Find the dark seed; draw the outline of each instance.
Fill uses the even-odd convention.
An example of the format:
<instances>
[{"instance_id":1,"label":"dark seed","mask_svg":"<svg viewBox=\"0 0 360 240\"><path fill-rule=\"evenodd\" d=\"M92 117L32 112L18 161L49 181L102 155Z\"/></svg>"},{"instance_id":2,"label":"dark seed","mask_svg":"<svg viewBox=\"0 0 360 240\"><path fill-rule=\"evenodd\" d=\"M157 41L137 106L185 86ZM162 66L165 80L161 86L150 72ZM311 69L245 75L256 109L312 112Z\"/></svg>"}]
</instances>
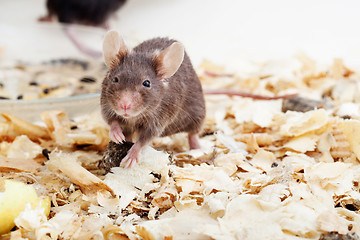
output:
<instances>
[{"instance_id":1,"label":"dark seed","mask_svg":"<svg viewBox=\"0 0 360 240\"><path fill-rule=\"evenodd\" d=\"M42 154L49 160L49 154L52 152L50 151L49 150L45 148L45 149L42 150Z\"/></svg>"},{"instance_id":2,"label":"dark seed","mask_svg":"<svg viewBox=\"0 0 360 240\"><path fill-rule=\"evenodd\" d=\"M20 95L16 98L19 100L23 99L23 95Z\"/></svg>"},{"instance_id":3,"label":"dark seed","mask_svg":"<svg viewBox=\"0 0 360 240\"><path fill-rule=\"evenodd\" d=\"M161 178L161 174L156 173L152 172L149 174L151 174L156 178L160 179Z\"/></svg>"},{"instance_id":4,"label":"dark seed","mask_svg":"<svg viewBox=\"0 0 360 240\"><path fill-rule=\"evenodd\" d=\"M0 83L0 87L3 88L4 86L4 84L2 83Z\"/></svg>"},{"instance_id":5,"label":"dark seed","mask_svg":"<svg viewBox=\"0 0 360 240\"><path fill-rule=\"evenodd\" d=\"M37 86L39 84L37 82L33 81L28 83L30 84L28 85L33 86Z\"/></svg>"},{"instance_id":6,"label":"dark seed","mask_svg":"<svg viewBox=\"0 0 360 240\"><path fill-rule=\"evenodd\" d=\"M85 149L92 146L92 144L79 144L81 145L76 145L76 148L79 149Z\"/></svg>"},{"instance_id":7,"label":"dark seed","mask_svg":"<svg viewBox=\"0 0 360 240\"><path fill-rule=\"evenodd\" d=\"M43 91L44 94L48 94L50 91L50 89L49 88L45 88Z\"/></svg>"},{"instance_id":8,"label":"dark seed","mask_svg":"<svg viewBox=\"0 0 360 240\"><path fill-rule=\"evenodd\" d=\"M91 77L85 77L81 79L80 78L80 82L87 83L95 83L96 81L97 80Z\"/></svg>"},{"instance_id":9,"label":"dark seed","mask_svg":"<svg viewBox=\"0 0 360 240\"><path fill-rule=\"evenodd\" d=\"M271 166L271 168L277 167L279 165L275 162L273 162Z\"/></svg>"},{"instance_id":10,"label":"dark seed","mask_svg":"<svg viewBox=\"0 0 360 240\"><path fill-rule=\"evenodd\" d=\"M346 203L345 208L351 211L356 211L359 209L353 204L347 204Z\"/></svg>"},{"instance_id":11,"label":"dark seed","mask_svg":"<svg viewBox=\"0 0 360 240\"><path fill-rule=\"evenodd\" d=\"M79 127L75 126L71 126L71 128L69 129L74 130L78 128Z\"/></svg>"},{"instance_id":12,"label":"dark seed","mask_svg":"<svg viewBox=\"0 0 360 240\"><path fill-rule=\"evenodd\" d=\"M9 100L11 98L0 96L0 100Z\"/></svg>"}]
</instances>

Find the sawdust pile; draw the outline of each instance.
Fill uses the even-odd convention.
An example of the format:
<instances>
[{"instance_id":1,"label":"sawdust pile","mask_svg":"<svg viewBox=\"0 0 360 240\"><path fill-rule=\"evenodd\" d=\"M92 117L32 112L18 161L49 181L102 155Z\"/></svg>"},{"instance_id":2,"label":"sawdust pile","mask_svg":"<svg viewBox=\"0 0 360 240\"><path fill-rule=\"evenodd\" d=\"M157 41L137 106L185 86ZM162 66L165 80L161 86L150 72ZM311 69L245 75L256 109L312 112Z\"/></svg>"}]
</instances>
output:
<instances>
[{"instance_id":1,"label":"sawdust pile","mask_svg":"<svg viewBox=\"0 0 360 240\"><path fill-rule=\"evenodd\" d=\"M98 114L71 120L61 111L43 112L41 125L32 124L8 114L2 114L4 119L0 124L0 170L3 178L14 179L33 185L41 196L50 196L52 203L50 215L47 219L40 210L26 209L15 221L17 227L3 238L22 239L252 239L318 239L331 232L356 238L360 231L360 163L360 72L346 67L340 59L336 59L332 66L322 67L306 56L299 56L289 61L275 61L254 65L250 72L229 72L224 67L205 62L197 69L204 88L229 88L269 96L298 93L293 99L259 100L221 95L207 95L207 117L201 137L202 150L188 151L187 138L182 134L154 140L152 145L143 149L140 163L132 169L114 168L108 173L98 167L108 142L108 129Z\"/></svg>"}]
</instances>

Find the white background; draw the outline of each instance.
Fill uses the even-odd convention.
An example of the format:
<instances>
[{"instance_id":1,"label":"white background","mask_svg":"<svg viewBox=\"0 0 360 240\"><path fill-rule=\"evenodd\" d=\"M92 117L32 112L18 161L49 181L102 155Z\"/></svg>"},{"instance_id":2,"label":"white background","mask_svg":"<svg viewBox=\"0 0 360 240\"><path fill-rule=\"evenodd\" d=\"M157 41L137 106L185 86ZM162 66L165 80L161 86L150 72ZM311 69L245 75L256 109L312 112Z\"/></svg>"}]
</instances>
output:
<instances>
[{"instance_id":1,"label":"white background","mask_svg":"<svg viewBox=\"0 0 360 240\"><path fill-rule=\"evenodd\" d=\"M117 13L117 18L111 22L112 26L120 32L127 38L138 41L157 36L168 36L179 40L184 43L189 54L197 64L205 57L219 63L231 62L236 64L246 60L258 60L288 57L301 51L322 62L331 62L334 57L342 57L348 64L360 65L360 1L350 0L337 1L333 0L303 0L299 1L283 0L256 0L252 1L238 0L128 0L127 4ZM45 14L45 0L0 0L0 24L6 24L20 26L35 24L38 17ZM43 38L52 39L44 34Z\"/></svg>"}]
</instances>

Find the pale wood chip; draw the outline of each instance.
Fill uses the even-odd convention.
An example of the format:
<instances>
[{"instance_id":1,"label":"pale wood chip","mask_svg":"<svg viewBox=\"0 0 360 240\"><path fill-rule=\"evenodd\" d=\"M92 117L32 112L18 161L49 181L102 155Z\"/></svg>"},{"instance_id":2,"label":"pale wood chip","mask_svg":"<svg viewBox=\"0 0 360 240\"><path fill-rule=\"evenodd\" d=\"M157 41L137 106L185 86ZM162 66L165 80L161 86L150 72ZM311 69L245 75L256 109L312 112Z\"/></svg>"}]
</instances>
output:
<instances>
[{"instance_id":1,"label":"pale wood chip","mask_svg":"<svg viewBox=\"0 0 360 240\"><path fill-rule=\"evenodd\" d=\"M8 158L0 156L0 171L2 172L19 171L32 172L36 172L38 168L42 167L40 166L42 165L36 162L36 161L32 159L20 158Z\"/></svg>"},{"instance_id":2,"label":"pale wood chip","mask_svg":"<svg viewBox=\"0 0 360 240\"><path fill-rule=\"evenodd\" d=\"M67 153L57 152L53 151L49 156L51 160L47 162L47 166L51 169L59 170L65 175L70 178L72 182L87 190L91 191L106 190L113 193L112 189L100 179L81 166L77 161L75 156Z\"/></svg>"},{"instance_id":3,"label":"pale wood chip","mask_svg":"<svg viewBox=\"0 0 360 240\"><path fill-rule=\"evenodd\" d=\"M21 119L11 114L1 113L2 117L10 124L8 131L8 135L11 136L26 135L32 140L38 140L39 138L48 139L50 138L49 132L46 128L29 122Z\"/></svg>"}]
</instances>

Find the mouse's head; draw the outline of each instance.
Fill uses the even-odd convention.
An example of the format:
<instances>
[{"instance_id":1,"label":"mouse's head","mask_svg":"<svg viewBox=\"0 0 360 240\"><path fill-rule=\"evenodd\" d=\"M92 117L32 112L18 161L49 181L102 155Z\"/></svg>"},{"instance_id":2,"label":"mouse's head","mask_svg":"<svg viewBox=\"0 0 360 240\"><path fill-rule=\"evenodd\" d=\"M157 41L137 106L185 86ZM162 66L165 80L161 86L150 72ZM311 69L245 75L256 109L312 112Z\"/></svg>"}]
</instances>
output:
<instances>
[{"instance_id":1,"label":"mouse's head","mask_svg":"<svg viewBox=\"0 0 360 240\"><path fill-rule=\"evenodd\" d=\"M110 68L102 84L102 103L119 115L125 118L131 118L140 116L150 112L159 105L168 87L168 79L175 74L182 62L184 57L184 47L179 43L175 42L164 50L146 54L140 54L129 50L120 36L116 31L111 31L106 34L103 44L103 49L105 64Z\"/></svg>"}]
</instances>

